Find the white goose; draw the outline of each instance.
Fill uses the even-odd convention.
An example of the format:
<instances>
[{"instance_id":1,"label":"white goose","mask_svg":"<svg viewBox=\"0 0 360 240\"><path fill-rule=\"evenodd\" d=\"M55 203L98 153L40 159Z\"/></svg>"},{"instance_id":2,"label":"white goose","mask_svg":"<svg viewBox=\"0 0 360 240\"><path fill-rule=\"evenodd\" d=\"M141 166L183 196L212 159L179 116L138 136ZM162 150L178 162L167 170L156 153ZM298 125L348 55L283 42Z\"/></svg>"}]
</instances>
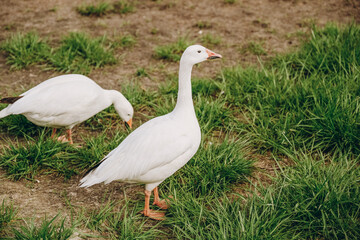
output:
<instances>
[{"instance_id":1,"label":"white goose","mask_svg":"<svg viewBox=\"0 0 360 240\"><path fill-rule=\"evenodd\" d=\"M102 88L92 80L85 76L77 74L68 74L59 76L46 80L17 97L2 98L0 103L8 103L11 105L0 111L0 118L13 114L22 114L30 121L39 126L44 126L53 127L52 137L54 137L57 128L63 127L67 128L68 140L72 145L73 142L71 134L71 130L75 125L84 121L113 104L116 111L125 122L131 127L132 123L133 109L128 100L119 92L115 90L106 90Z\"/></svg>"},{"instance_id":2,"label":"white goose","mask_svg":"<svg viewBox=\"0 0 360 240\"><path fill-rule=\"evenodd\" d=\"M81 187L88 187L102 182L109 183L115 180L119 180L132 183L145 183L145 207L143 213L144 215L154 219L160 220L164 218L164 213L150 210L149 205L151 193L154 189L154 204L165 210L169 207L164 200L160 201L157 187L160 183L173 174L190 160L197 150L199 146L201 138L200 128L196 117L192 99L191 78L191 72L194 64L199 63L208 59L221 58L221 55L215 53L199 45L194 45L188 47L184 52L180 60L179 79L179 86L177 102L174 110L170 113L153 119L140 126L123 140L121 144L107 155L98 165L89 170L88 175L81 179Z\"/></svg>"}]
</instances>

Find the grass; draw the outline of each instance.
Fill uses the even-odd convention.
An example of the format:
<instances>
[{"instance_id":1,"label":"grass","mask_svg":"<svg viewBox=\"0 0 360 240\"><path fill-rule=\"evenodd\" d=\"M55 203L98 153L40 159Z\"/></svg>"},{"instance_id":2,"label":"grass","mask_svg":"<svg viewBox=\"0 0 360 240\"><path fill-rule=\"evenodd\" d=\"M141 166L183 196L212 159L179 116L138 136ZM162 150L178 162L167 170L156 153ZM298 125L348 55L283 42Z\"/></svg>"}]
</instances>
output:
<instances>
[{"instance_id":1,"label":"grass","mask_svg":"<svg viewBox=\"0 0 360 240\"><path fill-rule=\"evenodd\" d=\"M325 152L342 151L346 152L350 150L355 153L359 153L359 119L358 80L359 75L358 66L359 51L356 47L359 31L359 27L351 25L342 30L330 25L322 30L314 29L311 40L305 44L297 53L291 54L276 58L258 70L252 67L246 68L238 67L224 70L221 78L223 83L222 88L229 102L237 106L245 115L249 124L245 126L250 137L263 147L277 151L282 151L288 148L312 147L313 145ZM332 49L331 53L325 50Z\"/></svg>"},{"instance_id":2,"label":"grass","mask_svg":"<svg viewBox=\"0 0 360 240\"><path fill-rule=\"evenodd\" d=\"M85 16L91 16L100 17L110 13L116 13L123 14L130 13L135 11L135 3L132 1L124 0L120 0L113 3L104 2L100 2L97 4L90 4L88 5L84 4L76 8L77 12L82 15Z\"/></svg>"},{"instance_id":3,"label":"grass","mask_svg":"<svg viewBox=\"0 0 360 240\"><path fill-rule=\"evenodd\" d=\"M109 201L102 204L100 208L98 208L88 211L85 214L84 220L87 227L92 230L99 232L102 236L106 236L112 239L154 239L163 233L155 227L151 227L147 222L147 219L142 217L137 214L140 206L131 206L130 202L126 199L120 202Z\"/></svg>"},{"instance_id":4,"label":"grass","mask_svg":"<svg viewBox=\"0 0 360 240\"><path fill-rule=\"evenodd\" d=\"M113 5L113 11L116 13L124 14L134 12L135 10L135 8L136 2L127 0L118 0L120 1L116 1Z\"/></svg>"},{"instance_id":5,"label":"grass","mask_svg":"<svg viewBox=\"0 0 360 240\"><path fill-rule=\"evenodd\" d=\"M97 68L102 67L109 64L116 64L116 59L113 54L112 49L106 46L106 38L102 37L97 39L92 39L87 35L83 33L77 33L73 32L75 33L71 33L62 40L62 44L55 51L53 55L49 59L52 68L56 69L57 71L87 74L91 71L92 68Z\"/></svg>"},{"instance_id":6,"label":"grass","mask_svg":"<svg viewBox=\"0 0 360 240\"><path fill-rule=\"evenodd\" d=\"M6 52L6 63L10 65L14 69L22 69L35 64L43 64L45 63L50 52L50 47L45 41L41 39L37 33L33 32L28 32L30 33L24 34L20 33L14 34L8 39L1 43L0 50Z\"/></svg>"},{"instance_id":7,"label":"grass","mask_svg":"<svg viewBox=\"0 0 360 240\"><path fill-rule=\"evenodd\" d=\"M325 159L323 155L317 160L307 155L299 154L295 166L278 172L271 186L256 186L258 192L248 196L244 202L243 197L233 198L223 195L218 198L190 198L188 194L174 202L170 210L171 217L167 223L172 227L175 238L180 239L312 239L357 239L359 235L359 201L357 197L360 189L358 184L359 168L354 160L349 160L347 156L343 156L339 159Z\"/></svg>"},{"instance_id":8,"label":"grass","mask_svg":"<svg viewBox=\"0 0 360 240\"><path fill-rule=\"evenodd\" d=\"M215 36L211 34L205 34L201 36L201 43L205 46L216 46L220 44L221 42L221 38L219 36Z\"/></svg>"},{"instance_id":9,"label":"grass","mask_svg":"<svg viewBox=\"0 0 360 240\"><path fill-rule=\"evenodd\" d=\"M13 228L14 239L49 239L47 240L54 239L64 240L70 238L74 231L73 227L65 227L65 218L59 223L55 223L55 219L59 216L56 216L50 220L44 219L40 226L37 226L33 223L28 223L24 226L20 226L19 228Z\"/></svg>"},{"instance_id":10,"label":"grass","mask_svg":"<svg viewBox=\"0 0 360 240\"><path fill-rule=\"evenodd\" d=\"M33 136L37 134L41 131L41 127L37 126L29 121L24 116L20 115L13 115L0 119L0 129L4 132L6 132L14 136Z\"/></svg>"},{"instance_id":11,"label":"grass","mask_svg":"<svg viewBox=\"0 0 360 240\"><path fill-rule=\"evenodd\" d=\"M237 2L237 0L225 0L223 1L227 4L233 4Z\"/></svg>"},{"instance_id":12,"label":"grass","mask_svg":"<svg viewBox=\"0 0 360 240\"><path fill-rule=\"evenodd\" d=\"M213 27L213 24L207 21L199 21L194 25L200 29L209 29Z\"/></svg>"},{"instance_id":13,"label":"grass","mask_svg":"<svg viewBox=\"0 0 360 240\"><path fill-rule=\"evenodd\" d=\"M43 131L37 139L26 137L26 144L14 144L10 142L8 147L3 149L3 153L1 155L0 165L6 172L9 177L14 180L27 179L32 180L39 174L56 174L62 176L66 179L78 174L99 162L103 157L120 143L124 138L126 132L118 132L113 135L110 143L106 139L106 135L102 135L84 139L85 143L81 148L75 147L65 143L61 143L52 139Z\"/></svg>"},{"instance_id":14,"label":"grass","mask_svg":"<svg viewBox=\"0 0 360 240\"><path fill-rule=\"evenodd\" d=\"M264 49L262 45L263 45L262 43L254 42L255 41L251 41L241 47L240 52L246 54L244 53L249 53L253 54L257 56L263 55L267 55L267 53Z\"/></svg>"},{"instance_id":15,"label":"grass","mask_svg":"<svg viewBox=\"0 0 360 240\"><path fill-rule=\"evenodd\" d=\"M3 200L0 207L0 237L2 237L4 233L4 232L8 227L8 226L15 218L17 211L13 206L12 204L7 204L4 198Z\"/></svg>"},{"instance_id":16,"label":"grass","mask_svg":"<svg viewBox=\"0 0 360 240\"><path fill-rule=\"evenodd\" d=\"M125 35L119 36L113 41L113 45L115 48L118 47L125 48L134 46L136 44L136 40L132 35L126 34Z\"/></svg>"},{"instance_id":17,"label":"grass","mask_svg":"<svg viewBox=\"0 0 360 240\"><path fill-rule=\"evenodd\" d=\"M235 183L242 182L251 174L252 168L252 161L246 158L243 151L246 145L242 142L226 139L221 143L204 140L199 150L192 160L185 165L181 170L168 180L166 180L165 185L168 181L168 192L175 192L175 195L189 195L190 193L192 199L197 198L210 198L218 196L231 189L231 186Z\"/></svg>"},{"instance_id":18,"label":"grass","mask_svg":"<svg viewBox=\"0 0 360 240\"><path fill-rule=\"evenodd\" d=\"M105 15L111 11L112 10L112 6L109 3L105 2L99 2L98 4L90 5L86 5L84 4L76 8L77 12L82 15L87 16L95 16L99 17Z\"/></svg>"},{"instance_id":19,"label":"grass","mask_svg":"<svg viewBox=\"0 0 360 240\"><path fill-rule=\"evenodd\" d=\"M15 145L11 143L8 148L4 148L2 153L0 165L7 173L12 180L19 180L23 178L32 179L41 171L47 169L51 169L62 173L69 177L75 173L70 169L68 169L69 165L65 160L61 161L59 155L68 145L49 139L45 140L45 134L43 132L39 139L34 141L34 139L28 139L25 145L19 143Z\"/></svg>"},{"instance_id":20,"label":"grass","mask_svg":"<svg viewBox=\"0 0 360 240\"><path fill-rule=\"evenodd\" d=\"M135 40L128 36L124 36L119 43L111 44L113 43L108 42L105 36L98 38L92 38L85 33L77 32L73 32L64 37L59 47L52 48L35 33L19 34L14 35L9 39L5 40L1 45L1 50L5 52L7 56L6 62L14 69L21 69L31 65L39 64L44 65L44 69L49 70L55 70L60 72L88 74L93 69L117 63L117 61L112 49L118 45L125 47L131 46Z\"/></svg>"},{"instance_id":21,"label":"grass","mask_svg":"<svg viewBox=\"0 0 360 240\"><path fill-rule=\"evenodd\" d=\"M185 37L180 37L177 41L177 42L167 45L156 47L154 56L155 58L167 60L176 62L180 60L182 53L192 42Z\"/></svg>"}]
</instances>

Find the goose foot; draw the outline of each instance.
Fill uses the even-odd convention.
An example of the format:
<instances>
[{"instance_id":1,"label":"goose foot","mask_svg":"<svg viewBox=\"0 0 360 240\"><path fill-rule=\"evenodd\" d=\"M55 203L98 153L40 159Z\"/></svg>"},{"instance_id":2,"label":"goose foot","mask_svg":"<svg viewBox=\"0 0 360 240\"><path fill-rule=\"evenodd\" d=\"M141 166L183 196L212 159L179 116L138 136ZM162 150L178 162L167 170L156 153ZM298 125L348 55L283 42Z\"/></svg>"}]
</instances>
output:
<instances>
[{"instance_id":1,"label":"goose foot","mask_svg":"<svg viewBox=\"0 0 360 240\"><path fill-rule=\"evenodd\" d=\"M69 139L64 135L63 135L59 137L58 136L57 141L64 143L69 142Z\"/></svg>"},{"instance_id":2,"label":"goose foot","mask_svg":"<svg viewBox=\"0 0 360 240\"><path fill-rule=\"evenodd\" d=\"M68 142L71 144L73 144L72 135L71 129L67 129L69 130L66 130L66 132L68 136L67 138L66 135L63 135L59 137L58 138L57 140L63 143Z\"/></svg>"},{"instance_id":3,"label":"goose foot","mask_svg":"<svg viewBox=\"0 0 360 240\"><path fill-rule=\"evenodd\" d=\"M163 199L164 200L155 201L154 200L153 205L155 205L159 207L160 209L164 209L165 210L169 208L170 206L167 202L167 201Z\"/></svg>"},{"instance_id":4,"label":"goose foot","mask_svg":"<svg viewBox=\"0 0 360 240\"><path fill-rule=\"evenodd\" d=\"M142 213L143 215L148 217L152 219L160 221L165 220L165 212L161 211L157 211L149 209L150 210L145 210L141 211L141 215Z\"/></svg>"}]
</instances>

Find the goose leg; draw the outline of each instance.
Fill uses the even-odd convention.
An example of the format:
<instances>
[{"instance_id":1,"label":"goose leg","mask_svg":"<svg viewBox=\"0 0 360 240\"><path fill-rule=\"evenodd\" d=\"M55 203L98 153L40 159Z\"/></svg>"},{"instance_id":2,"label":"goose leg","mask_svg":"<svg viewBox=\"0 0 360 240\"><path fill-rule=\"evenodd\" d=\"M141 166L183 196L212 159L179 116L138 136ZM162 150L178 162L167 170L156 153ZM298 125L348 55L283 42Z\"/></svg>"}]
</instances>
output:
<instances>
[{"instance_id":1,"label":"goose leg","mask_svg":"<svg viewBox=\"0 0 360 240\"><path fill-rule=\"evenodd\" d=\"M165 218L165 214L166 213L162 212L151 210L149 206L150 202L151 191L149 191L145 190L145 205L144 209L141 213L150 218L156 220L164 220Z\"/></svg>"},{"instance_id":2,"label":"goose leg","mask_svg":"<svg viewBox=\"0 0 360 240\"><path fill-rule=\"evenodd\" d=\"M57 130L56 128L53 128L51 138L54 138L55 134Z\"/></svg>"},{"instance_id":3,"label":"goose leg","mask_svg":"<svg viewBox=\"0 0 360 240\"><path fill-rule=\"evenodd\" d=\"M68 136L68 141L69 139L70 144L73 144L72 135L71 129L67 129L66 131Z\"/></svg>"},{"instance_id":4,"label":"goose leg","mask_svg":"<svg viewBox=\"0 0 360 240\"><path fill-rule=\"evenodd\" d=\"M162 199L164 200L160 200L158 191L158 187L157 186L154 190L154 200L153 204L158 206L159 208L163 209L167 209L169 208L169 204L167 204L166 200Z\"/></svg>"}]
</instances>

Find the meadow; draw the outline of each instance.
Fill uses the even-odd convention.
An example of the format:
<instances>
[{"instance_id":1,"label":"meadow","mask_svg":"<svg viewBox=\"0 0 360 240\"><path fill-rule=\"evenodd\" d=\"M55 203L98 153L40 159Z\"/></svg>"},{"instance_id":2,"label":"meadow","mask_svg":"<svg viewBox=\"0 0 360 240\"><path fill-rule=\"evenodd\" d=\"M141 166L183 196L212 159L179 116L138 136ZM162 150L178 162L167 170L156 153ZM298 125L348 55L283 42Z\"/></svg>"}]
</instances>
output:
<instances>
[{"instance_id":1,"label":"meadow","mask_svg":"<svg viewBox=\"0 0 360 240\"><path fill-rule=\"evenodd\" d=\"M223 67L212 77L192 77L193 99L202 134L202 143L196 155L181 169L161 184L161 196L172 196L165 220L160 222L148 219L139 214L143 207L143 193L123 192L121 198L113 198L114 191L98 198L102 201L88 207L66 193L61 197L66 209L53 216L45 216L39 219L29 219L18 214L22 207L5 198L0 204L0 237L4 239L176 239L360 239L360 170L359 165L360 137L360 26L354 22L344 25L329 23L322 27L312 25L307 33L301 34L299 46L283 53L276 54L251 64L239 64ZM33 183L40 179L56 179L63 182L77 182L84 172L96 164L132 131L124 127L112 106L81 124L76 145L71 145L50 139L51 129L34 126L22 116L10 116L0 120L0 129L3 133L0 155L0 167L5 178L13 182ZM96 38L81 32L65 34L59 42L55 43L42 38L37 32L15 33L0 43L0 48L6 57L6 64L15 71L40 66L46 71L88 74L98 69L118 64L115 53L118 49L131 48L136 42L136 37L129 35L113 38L104 36ZM169 74L166 79L155 87L144 89L140 81L133 81L122 85L121 91L132 104L138 119L137 125L173 110L177 95L177 74ZM183 49L196 41L211 49L221 45L222 39L209 34L197 39L181 36L175 41L154 48L152 57L156 61L178 63ZM135 9L124 3L120 5L101 4L92 6L81 5L77 10L81 15L96 17L105 15L131 12ZM251 43L239 50L256 56L267 55L260 43ZM147 68L137 67L135 76L151 78L153 72ZM206 28L206 23L197 22L199 29ZM22 93L8 91L9 96ZM201 71L202 67L195 67L193 71ZM236 1L225 1L230 5ZM0 109L7 106L0 103Z\"/></svg>"}]
</instances>

